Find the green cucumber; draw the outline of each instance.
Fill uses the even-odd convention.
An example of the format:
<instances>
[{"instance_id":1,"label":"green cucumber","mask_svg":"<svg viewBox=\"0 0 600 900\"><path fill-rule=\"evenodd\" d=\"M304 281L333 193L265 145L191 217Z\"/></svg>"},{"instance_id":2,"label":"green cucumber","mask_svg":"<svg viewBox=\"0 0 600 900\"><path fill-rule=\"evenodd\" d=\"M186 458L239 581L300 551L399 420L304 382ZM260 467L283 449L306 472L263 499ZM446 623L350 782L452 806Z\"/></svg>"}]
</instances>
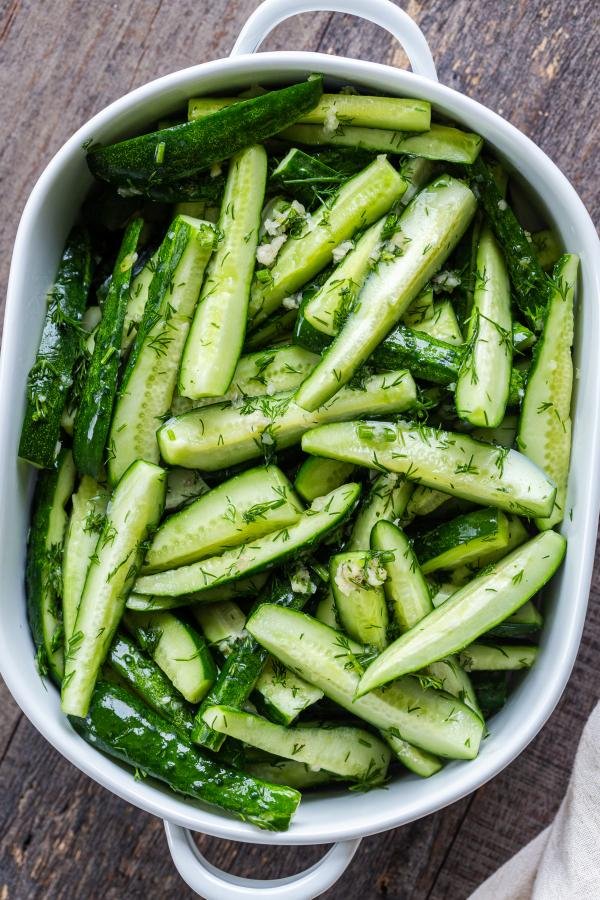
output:
<instances>
[{"instance_id":1,"label":"green cucumber","mask_svg":"<svg viewBox=\"0 0 600 900\"><path fill-rule=\"evenodd\" d=\"M528 375L518 428L517 445L521 451L544 469L557 485L557 494L553 510L547 517L535 519L539 529L551 528L562 521L566 512L565 508L571 444L571 399L573 383L573 365L571 352L574 329L574 301L579 261L578 257L572 254L561 257L554 271L554 287L549 301L542 334L536 346L533 363Z\"/></svg>"},{"instance_id":2,"label":"green cucumber","mask_svg":"<svg viewBox=\"0 0 600 900\"><path fill-rule=\"evenodd\" d=\"M215 233L210 224L180 216L172 223L159 251L158 260L141 324L123 376L110 433L108 470L110 481L115 484L133 461L140 458L156 464L159 460L156 432L170 408L182 352L197 299L204 270L212 252Z\"/></svg>"},{"instance_id":3,"label":"green cucumber","mask_svg":"<svg viewBox=\"0 0 600 900\"><path fill-rule=\"evenodd\" d=\"M112 497L94 555L91 559L66 657L61 702L65 713L78 716L86 715L96 678L108 651L125 607L125 601L143 557L143 545L159 521L164 503L166 473L158 467L138 460L128 470L118 485Z\"/></svg>"},{"instance_id":4,"label":"green cucumber","mask_svg":"<svg viewBox=\"0 0 600 900\"><path fill-rule=\"evenodd\" d=\"M265 758L245 758L243 762L243 770L255 778L303 791L314 788L325 787L339 780L323 769L314 769L305 764L290 760L264 755Z\"/></svg>"},{"instance_id":5,"label":"green cucumber","mask_svg":"<svg viewBox=\"0 0 600 900\"><path fill-rule=\"evenodd\" d=\"M128 609L139 612L150 612L192 606L198 603L203 604L210 604L234 599L239 600L247 600L255 598L257 594L264 586L267 580L267 573L257 573L251 576L227 583L208 590L174 597L139 594L132 592L128 596L126 605Z\"/></svg>"},{"instance_id":6,"label":"green cucumber","mask_svg":"<svg viewBox=\"0 0 600 900\"><path fill-rule=\"evenodd\" d=\"M180 468L171 468L167 474L167 487L165 505L165 512L172 512L186 505L209 491L209 487L198 471Z\"/></svg>"},{"instance_id":7,"label":"green cucumber","mask_svg":"<svg viewBox=\"0 0 600 900\"><path fill-rule=\"evenodd\" d=\"M469 170L472 185L484 209L495 236L504 254L517 305L535 330L539 332L545 310L552 293L552 284L541 267L533 247L511 208L504 199L492 173L480 157Z\"/></svg>"},{"instance_id":8,"label":"green cucumber","mask_svg":"<svg viewBox=\"0 0 600 900\"><path fill-rule=\"evenodd\" d=\"M356 302L360 291L369 272L373 267L380 253L382 237L387 220L383 218L365 231L356 243L335 267L325 282L301 304L294 332L296 341L310 349L321 350L326 344L322 336L332 337L336 335Z\"/></svg>"},{"instance_id":9,"label":"green cucumber","mask_svg":"<svg viewBox=\"0 0 600 900\"><path fill-rule=\"evenodd\" d=\"M479 673L473 673L472 679L480 706L485 719L488 719L497 713L505 704L508 698L508 685L506 672L485 672Z\"/></svg>"},{"instance_id":10,"label":"green cucumber","mask_svg":"<svg viewBox=\"0 0 600 900\"><path fill-rule=\"evenodd\" d=\"M459 661L460 657L452 656L430 664L426 669L426 674L436 680L440 689L456 697L468 707L483 720L483 715L471 680L465 669Z\"/></svg>"},{"instance_id":11,"label":"green cucumber","mask_svg":"<svg viewBox=\"0 0 600 900\"><path fill-rule=\"evenodd\" d=\"M285 193L295 198L307 207L311 208L325 196L346 180L346 176L338 172L318 159L297 148L292 148L271 173L270 182L277 189L283 189Z\"/></svg>"},{"instance_id":12,"label":"green cucumber","mask_svg":"<svg viewBox=\"0 0 600 900\"><path fill-rule=\"evenodd\" d=\"M456 408L459 416L476 427L497 427L503 419L509 399L512 351L511 290L507 271L502 253L489 228L485 226L480 237L477 255L477 266L473 302L467 338L467 350L463 357L455 391Z\"/></svg>"},{"instance_id":13,"label":"green cucumber","mask_svg":"<svg viewBox=\"0 0 600 900\"><path fill-rule=\"evenodd\" d=\"M268 568L281 562L301 549L313 546L350 514L356 503L360 492L359 484L349 483L318 500L302 515L297 523L227 551L220 555L181 568L140 577L134 586L137 593L163 596L177 596L195 591L200 592Z\"/></svg>"},{"instance_id":14,"label":"green cucumber","mask_svg":"<svg viewBox=\"0 0 600 900\"><path fill-rule=\"evenodd\" d=\"M133 220L126 229L116 260L107 295L102 308L102 317L94 337L94 347L74 424L73 435L73 454L77 471L98 478L103 468L106 444L111 422L124 328L124 323L133 267L137 256L136 250L144 220L138 218Z\"/></svg>"},{"instance_id":15,"label":"green cucumber","mask_svg":"<svg viewBox=\"0 0 600 900\"><path fill-rule=\"evenodd\" d=\"M512 327L513 353L522 353L526 350L531 348L535 343L537 339L535 333L521 323L513 320Z\"/></svg>"},{"instance_id":16,"label":"green cucumber","mask_svg":"<svg viewBox=\"0 0 600 900\"><path fill-rule=\"evenodd\" d=\"M193 736L194 741L205 746L214 751L219 750L223 743L223 736L209 728L202 717L203 713L209 706L221 704L242 708L250 696L264 670L268 660L268 654L260 647L252 636L243 632L231 643L224 663L211 690L200 707L195 722ZM294 592L290 580L276 579L264 594L269 601L279 605L301 608L310 597L311 591ZM284 671L278 671L280 684L289 676L293 678L292 674ZM269 686L269 678L263 681L268 699L270 695Z\"/></svg>"},{"instance_id":17,"label":"green cucumber","mask_svg":"<svg viewBox=\"0 0 600 900\"><path fill-rule=\"evenodd\" d=\"M531 601L528 601L510 617L486 633L485 638L513 638L518 639L531 636L539 632L543 624L543 617Z\"/></svg>"},{"instance_id":18,"label":"green cucumber","mask_svg":"<svg viewBox=\"0 0 600 900\"><path fill-rule=\"evenodd\" d=\"M87 474L82 478L78 489L72 498L72 509L65 538L62 565L62 604L65 647L68 650L68 643L72 635L91 557L95 551L99 535L103 527L108 499L108 491Z\"/></svg>"},{"instance_id":19,"label":"green cucumber","mask_svg":"<svg viewBox=\"0 0 600 900\"><path fill-rule=\"evenodd\" d=\"M506 539L501 539L498 546L494 547L495 538L488 544L484 541L480 548L480 552L473 555L470 560L461 559L460 564L452 567L450 578L453 584L462 585L480 570L506 556L511 551L527 541L531 536L519 518L513 515L507 515L508 533ZM471 514L477 517L479 510Z\"/></svg>"},{"instance_id":20,"label":"green cucumber","mask_svg":"<svg viewBox=\"0 0 600 900\"><path fill-rule=\"evenodd\" d=\"M250 286L254 268L261 208L264 196L267 167L267 155L261 144L244 149L236 154L230 162L219 222L220 241L209 265L183 354L179 376L179 393L192 399L221 396L229 389L242 348L245 333Z\"/></svg>"},{"instance_id":21,"label":"green cucumber","mask_svg":"<svg viewBox=\"0 0 600 900\"><path fill-rule=\"evenodd\" d=\"M400 175L407 184L407 188L400 201L401 205L406 206L422 188L432 181L438 171L438 167L434 161L417 156L408 156L403 159L400 166Z\"/></svg>"},{"instance_id":22,"label":"green cucumber","mask_svg":"<svg viewBox=\"0 0 600 900\"><path fill-rule=\"evenodd\" d=\"M381 563L387 575L383 586L388 604L393 614L395 623L403 633L412 627L433 609L430 596L429 588L410 542L400 528L388 521L380 521L371 532L371 549L380 554Z\"/></svg>"},{"instance_id":23,"label":"green cucumber","mask_svg":"<svg viewBox=\"0 0 600 900\"><path fill-rule=\"evenodd\" d=\"M142 648L148 653L170 681L189 703L199 703L210 689L217 675L216 666L204 638L188 624L169 612L136 613L128 611L124 617L124 624Z\"/></svg>"},{"instance_id":24,"label":"green cucumber","mask_svg":"<svg viewBox=\"0 0 600 900\"><path fill-rule=\"evenodd\" d=\"M190 177L218 162L231 157L248 145L257 144L286 127L317 104L322 94L322 80L317 76L311 80L243 101L230 108L223 109L207 118L189 122L139 136L104 147L94 146L88 151L87 160L90 170L95 177L122 187L142 188L173 182Z\"/></svg>"},{"instance_id":25,"label":"green cucumber","mask_svg":"<svg viewBox=\"0 0 600 900\"><path fill-rule=\"evenodd\" d=\"M294 487L299 495L307 502L311 502L317 498L329 493L347 481L356 469L353 465L316 457L308 457L301 466L294 481Z\"/></svg>"},{"instance_id":26,"label":"green cucumber","mask_svg":"<svg viewBox=\"0 0 600 900\"><path fill-rule=\"evenodd\" d=\"M384 473L376 477L367 496L363 502L355 520L354 525L346 549L350 551L357 550L369 550L371 546L370 542L372 530L380 520L385 520L395 522L403 516L413 491L414 486L402 476Z\"/></svg>"},{"instance_id":27,"label":"green cucumber","mask_svg":"<svg viewBox=\"0 0 600 900\"><path fill-rule=\"evenodd\" d=\"M50 675L55 682L60 683L64 671L63 632L60 603L61 585L61 564L65 531L67 524L67 515L65 508L71 497L75 479L75 469L71 452L63 449L59 453L54 468L41 472L37 481L32 505L31 522L27 545L26 582L28 618L36 650L37 668L41 675Z\"/></svg>"},{"instance_id":28,"label":"green cucumber","mask_svg":"<svg viewBox=\"0 0 600 900\"><path fill-rule=\"evenodd\" d=\"M296 404L308 410L314 410L333 396L351 377L398 321L432 275L447 257L467 226L475 210L475 197L463 183L444 175L419 193L400 217L385 244L376 267L367 278L356 303L335 339L317 366L296 392Z\"/></svg>"},{"instance_id":29,"label":"green cucumber","mask_svg":"<svg viewBox=\"0 0 600 900\"><path fill-rule=\"evenodd\" d=\"M91 251L88 231L75 227L68 236L54 284L48 295L48 306L39 347L34 365L29 372L26 393L26 405L19 446L19 456L39 468L53 468L60 440L60 423L81 342L81 320L86 306L91 276Z\"/></svg>"},{"instance_id":30,"label":"green cucumber","mask_svg":"<svg viewBox=\"0 0 600 900\"><path fill-rule=\"evenodd\" d=\"M255 705L261 714L275 723L285 726L290 725L301 713L322 699L323 694L322 690L305 679L287 669L276 658L269 658L263 670L256 683L255 690L252 696Z\"/></svg>"},{"instance_id":31,"label":"green cucumber","mask_svg":"<svg viewBox=\"0 0 600 900\"><path fill-rule=\"evenodd\" d=\"M298 443L305 432L323 422L334 422L363 415L382 416L400 412L410 408L416 403L416 388L411 376L406 370L369 376L361 386L344 388L328 403L311 413L296 405L291 392L247 398L229 405L215 404L167 420L157 433L161 456L167 464L199 469L205 471L214 471L272 453Z\"/></svg>"},{"instance_id":32,"label":"green cucumber","mask_svg":"<svg viewBox=\"0 0 600 900\"><path fill-rule=\"evenodd\" d=\"M483 731L481 721L459 701L439 691L421 688L417 678L409 677L399 680L382 691L375 691L367 697L355 697L361 672L360 658L364 648L335 630L300 612L263 603L248 619L247 628L257 641L284 664L322 689L326 696L348 711L385 732L394 728L394 735L430 752L452 758L475 758Z\"/></svg>"},{"instance_id":33,"label":"green cucumber","mask_svg":"<svg viewBox=\"0 0 600 900\"><path fill-rule=\"evenodd\" d=\"M393 423L373 422L347 422L321 426L305 433L302 439L302 450L311 454L350 462L386 471L401 473L410 479L457 497L524 515L546 515L552 510L556 487L537 466L519 452L477 441L466 435L401 421Z\"/></svg>"},{"instance_id":34,"label":"green cucumber","mask_svg":"<svg viewBox=\"0 0 600 900\"><path fill-rule=\"evenodd\" d=\"M474 671L510 671L529 668L534 664L538 651L537 646L525 645L491 645L474 643L462 650L458 656L461 665L467 672Z\"/></svg>"},{"instance_id":35,"label":"green cucumber","mask_svg":"<svg viewBox=\"0 0 600 900\"><path fill-rule=\"evenodd\" d=\"M131 281L122 332L121 353L125 354L130 348L134 340L141 321L142 321L151 283L153 279L158 261L158 254L154 253L135 277Z\"/></svg>"},{"instance_id":36,"label":"green cucumber","mask_svg":"<svg viewBox=\"0 0 600 900\"><path fill-rule=\"evenodd\" d=\"M334 129L348 123L368 127L396 130L421 132L430 128L431 108L427 101L356 94L332 94L324 93L312 110L298 117L296 121L302 123L323 123ZM239 98L210 98L202 97L191 99L188 104L188 118L192 120L210 115L219 110L241 102Z\"/></svg>"},{"instance_id":37,"label":"green cucumber","mask_svg":"<svg viewBox=\"0 0 600 900\"><path fill-rule=\"evenodd\" d=\"M509 519L504 513L496 509L484 508L470 512L443 523L431 530L414 535L414 541L423 574L430 574L441 569L452 569L479 559L488 552L505 551L509 544Z\"/></svg>"},{"instance_id":38,"label":"green cucumber","mask_svg":"<svg viewBox=\"0 0 600 900\"><path fill-rule=\"evenodd\" d=\"M417 671L435 661L459 651L508 617L542 587L552 576L562 561L566 547L566 540L556 532L549 531L540 534L507 556L453 594L449 599L423 619L418 625L400 637L384 651L366 671L361 680L358 692L361 696L382 685L409 672Z\"/></svg>"},{"instance_id":39,"label":"green cucumber","mask_svg":"<svg viewBox=\"0 0 600 900\"><path fill-rule=\"evenodd\" d=\"M220 807L254 825L271 830L285 830L300 800L300 794L293 789L266 783L224 766L201 753L157 713L124 688L101 681L94 691L89 712L85 720L73 718L71 722L76 731L89 743L96 748L169 785L174 791Z\"/></svg>"},{"instance_id":40,"label":"green cucumber","mask_svg":"<svg viewBox=\"0 0 600 900\"><path fill-rule=\"evenodd\" d=\"M148 573L185 565L222 552L227 548L241 544L293 524L300 518L303 508L286 476L276 466L265 466L248 470L220 484L183 509L166 519L157 530L147 554L142 571Z\"/></svg>"},{"instance_id":41,"label":"green cucumber","mask_svg":"<svg viewBox=\"0 0 600 900\"><path fill-rule=\"evenodd\" d=\"M176 415L216 403L236 402L245 397L268 395L296 389L319 360L317 355L297 346L286 345L279 347L262 350L240 357L229 390L218 398L205 398L201 400L191 400L176 394L171 405L171 414Z\"/></svg>"},{"instance_id":42,"label":"green cucumber","mask_svg":"<svg viewBox=\"0 0 600 900\"><path fill-rule=\"evenodd\" d=\"M260 270L255 276L249 307L249 315L252 330L282 304L283 300L295 292L331 262L335 248L386 213L407 187L397 172L385 158L376 160L355 176L342 185L338 192L318 208L297 237L289 238L279 253L273 268Z\"/></svg>"},{"instance_id":43,"label":"green cucumber","mask_svg":"<svg viewBox=\"0 0 600 900\"><path fill-rule=\"evenodd\" d=\"M265 350L274 350L278 344L290 344L293 330L297 315L297 310L294 305L291 309L281 306L247 337L244 347L246 353Z\"/></svg>"},{"instance_id":44,"label":"green cucumber","mask_svg":"<svg viewBox=\"0 0 600 900\"><path fill-rule=\"evenodd\" d=\"M330 558L330 583L335 602L338 618L343 630L353 639L381 651L387 644L388 615L383 585L386 578L386 571L376 556L364 551L339 553Z\"/></svg>"},{"instance_id":45,"label":"green cucumber","mask_svg":"<svg viewBox=\"0 0 600 900\"><path fill-rule=\"evenodd\" d=\"M325 723L309 724L289 728L269 722L261 717L224 705L208 707L203 714L204 722L215 731L281 757L300 761L312 767L317 767L345 778L374 786L384 782L391 755L387 746L377 737L364 729L348 726L329 726Z\"/></svg>"},{"instance_id":46,"label":"green cucumber","mask_svg":"<svg viewBox=\"0 0 600 900\"><path fill-rule=\"evenodd\" d=\"M434 123L428 131L414 135L378 128L365 128L353 125L342 125L333 132L325 126L310 124L298 124L286 128L278 136L284 140L308 146L330 145L336 147L351 147L379 153L387 153L397 155L405 154L432 160L439 160L470 165L476 160L483 144L483 139L478 135Z\"/></svg>"},{"instance_id":47,"label":"green cucumber","mask_svg":"<svg viewBox=\"0 0 600 900\"><path fill-rule=\"evenodd\" d=\"M563 253L559 239L555 232L550 229L546 229L531 234L530 238L532 243L540 265L546 271L552 268Z\"/></svg>"},{"instance_id":48,"label":"green cucumber","mask_svg":"<svg viewBox=\"0 0 600 900\"><path fill-rule=\"evenodd\" d=\"M463 344L463 336L455 313L451 301L435 302L433 312L430 318L425 319L415 326L415 330L430 335L434 338L454 346L459 346Z\"/></svg>"},{"instance_id":49,"label":"green cucumber","mask_svg":"<svg viewBox=\"0 0 600 900\"><path fill-rule=\"evenodd\" d=\"M225 659L233 650L237 641L243 637L246 616L235 602L228 600L205 604L199 604L192 609L192 615L199 626L210 647L216 647Z\"/></svg>"},{"instance_id":50,"label":"green cucumber","mask_svg":"<svg viewBox=\"0 0 600 900\"><path fill-rule=\"evenodd\" d=\"M403 323L411 328L418 328L419 324L430 320L434 316L436 311L434 307L434 291L428 284L415 299L411 303L403 317Z\"/></svg>"},{"instance_id":51,"label":"green cucumber","mask_svg":"<svg viewBox=\"0 0 600 900\"><path fill-rule=\"evenodd\" d=\"M437 511L439 508L452 499L450 495L444 493L421 485L417 485L414 490L406 509L405 524L410 523L416 517L427 516Z\"/></svg>"},{"instance_id":52,"label":"green cucumber","mask_svg":"<svg viewBox=\"0 0 600 900\"><path fill-rule=\"evenodd\" d=\"M428 335L417 328L413 329L399 324L380 344L373 353L371 359L375 366L380 369L394 368L405 365L417 378L446 386L456 381L463 354L462 349Z\"/></svg>"},{"instance_id":53,"label":"green cucumber","mask_svg":"<svg viewBox=\"0 0 600 900\"><path fill-rule=\"evenodd\" d=\"M160 668L152 659L140 650L133 640L126 635L118 632L108 653L107 660L113 670L123 679L124 683L138 695L149 707L153 709L185 736L190 736L193 725L193 711Z\"/></svg>"},{"instance_id":54,"label":"green cucumber","mask_svg":"<svg viewBox=\"0 0 600 900\"><path fill-rule=\"evenodd\" d=\"M395 757L407 768L413 773L426 778L438 772L442 767L442 762L438 757L420 748L413 745L399 737L398 729L390 728L385 733L385 737L386 741L394 753Z\"/></svg>"}]
</instances>

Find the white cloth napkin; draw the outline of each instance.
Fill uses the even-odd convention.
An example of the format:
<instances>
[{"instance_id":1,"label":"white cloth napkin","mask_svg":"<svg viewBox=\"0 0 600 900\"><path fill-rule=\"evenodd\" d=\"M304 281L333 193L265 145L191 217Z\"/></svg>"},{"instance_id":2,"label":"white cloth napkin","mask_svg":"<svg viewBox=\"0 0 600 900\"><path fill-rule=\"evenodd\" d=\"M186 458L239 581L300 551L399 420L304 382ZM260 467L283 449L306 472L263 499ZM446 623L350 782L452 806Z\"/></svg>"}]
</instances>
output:
<instances>
[{"instance_id":1,"label":"white cloth napkin","mask_svg":"<svg viewBox=\"0 0 600 900\"><path fill-rule=\"evenodd\" d=\"M600 897L600 702L591 714L581 738L567 792L553 823L542 832L480 886L468 900L593 900Z\"/></svg>"}]
</instances>

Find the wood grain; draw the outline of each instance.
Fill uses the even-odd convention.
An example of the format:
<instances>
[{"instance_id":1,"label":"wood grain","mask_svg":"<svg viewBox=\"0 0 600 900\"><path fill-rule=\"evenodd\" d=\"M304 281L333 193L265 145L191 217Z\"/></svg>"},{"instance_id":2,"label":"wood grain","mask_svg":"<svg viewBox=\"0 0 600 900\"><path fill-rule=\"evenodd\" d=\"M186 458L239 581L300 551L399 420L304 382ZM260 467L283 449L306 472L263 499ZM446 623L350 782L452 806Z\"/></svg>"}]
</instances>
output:
<instances>
[{"instance_id":1,"label":"wood grain","mask_svg":"<svg viewBox=\"0 0 600 900\"><path fill-rule=\"evenodd\" d=\"M227 54L256 0L132 0L126 3L79 0L0 0L0 119L5 125L0 151L0 180L4 211L0 233L0 278L4 285L18 218L31 187L51 156L80 124L116 97L158 75ZM600 83L594 0L521 0L507 4L461 0L408 1L403 7L420 23L432 47L442 81L495 109L541 145L572 181L594 217L600 215L600 199L593 162L598 140ZM35 732L0 685L0 900L107 897L111 900L192 897L172 867L160 822L120 801L72 768ZM600 655L600 570L596 570L585 637L567 692L545 729L513 765L473 796L410 826L365 840L343 879L326 895L332 900L385 897L391 900L459 900L549 822L560 801L583 724L598 695L598 659ZM277 28L265 45L265 49L313 49L405 65L404 54L383 30L349 17L322 13L302 16ZM202 848L216 864L246 875L278 876L302 869L321 855L317 848L263 848L200 838Z\"/></svg>"}]
</instances>

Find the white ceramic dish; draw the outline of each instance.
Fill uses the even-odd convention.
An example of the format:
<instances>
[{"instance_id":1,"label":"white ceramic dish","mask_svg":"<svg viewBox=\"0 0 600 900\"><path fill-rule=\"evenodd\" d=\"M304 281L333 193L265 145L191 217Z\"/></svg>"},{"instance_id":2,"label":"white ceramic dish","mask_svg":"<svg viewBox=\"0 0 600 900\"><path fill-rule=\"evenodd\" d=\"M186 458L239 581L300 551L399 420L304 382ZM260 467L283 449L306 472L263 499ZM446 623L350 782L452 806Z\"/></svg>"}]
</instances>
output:
<instances>
[{"instance_id":1,"label":"white ceramic dish","mask_svg":"<svg viewBox=\"0 0 600 900\"><path fill-rule=\"evenodd\" d=\"M361 837L407 823L435 811L476 789L510 763L538 732L555 707L569 677L578 648L585 617L594 553L600 495L597 476L599 466L600 326L598 301L600 281L600 249L594 226L572 186L542 151L505 120L471 99L437 83L434 64L423 35L409 17L388 0L268 0L250 17L230 57L183 70L145 85L110 105L80 129L56 154L36 184L24 210L14 248L6 308L0 376L0 510L2 586L0 596L0 668L14 698L35 726L65 757L103 786L139 807L163 818L175 864L188 884L209 900L249 897L311 898L332 886L352 857ZM423 97L458 123L483 135L507 166L517 170L529 184L550 224L557 230L566 248L581 255L581 272L575 363L582 376L576 383L573 452L568 503L573 512L563 527L570 544L565 564L546 592L546 622L538 661L495 720L477 760L451 763L429 781L407 774L384 790L364 795L349 793L314 796L304 800L288 833L267 833L149 783L135 781L130 771L92 749L75 734L60 711L58 693L45 687L37 673L26 616L23 577L32 471L16 459L27 372L35 356L45 305L45 293L52 282L64 239L91 181L82 147L89 138L109 142L136 131L182 105L191 96L241 88L251 84L296 81L318 70L333 84L351 83L392 95ZM252 55L272 27L294 13L324 9L353 13L386 27L405 46L414 72L398 71L388 66L315 53L293 52ZM200 856L187 829L240 841L270 844L337 843L316 866L302 874L275 882L247 881L216 870Z\"/></svg>"}]
</instances>

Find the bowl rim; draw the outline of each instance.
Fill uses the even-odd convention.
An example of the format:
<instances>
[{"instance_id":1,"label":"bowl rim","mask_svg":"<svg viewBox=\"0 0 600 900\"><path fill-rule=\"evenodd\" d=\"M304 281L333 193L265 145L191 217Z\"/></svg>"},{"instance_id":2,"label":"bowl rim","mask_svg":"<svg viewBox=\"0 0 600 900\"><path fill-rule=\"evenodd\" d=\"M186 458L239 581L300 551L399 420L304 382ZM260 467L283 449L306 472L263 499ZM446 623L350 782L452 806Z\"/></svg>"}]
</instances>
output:
<instances>
[{"instance_id":1,"label":"bowl rim","mask_svg":"<svg viewBox=\"0 0 600 900\"><path fill-rule=\"evenodd\" d=\"M19 682L18 669L11 658L8 623L0 631L0 672L17 703L39 732L68 760L104 787L144 810L191 829L234 840L267 844L323 843L368 835L402 825L445 807L477 789L509 764L534 738L555 707L569 678L581 639L592 571L600 496L600 483L590 477L588 494L578 499L577 528L583 533L572 592L572 617L554 641L560 651L553 678L538 682L539 694L527 717L505 735L503 744L467 763L449 763L444 770L449 776L436 783L418 780L423 787L417 797L408 803L388 803L384 812L379 808L377 792L333 822L331 815L315 815L318 803L334 801L321 797L303 802L288 833L264 832L153 784L138 782L115 761L97 752L75 735L65 718L49 715L48 706ZM600 286L599 242L591 219L571 184L542 150L507 121L478 102L440 83L387 65L314 52L280 51L211 61L160 77L121 97L96 114L69 138L47 165L32 190L20 221L13 253L6 305L4 338L0 366L0 414L14 418L14 404L7 395L9 369L17 360L13 339L20 314L17 283L25 258L25 248L40 204L64 166L94 134L120 123L143 104L170 91L174 97L188 97L206 81L255 79L287 81L313 71L394 93L427 98L457 121L477 118L477 129L507 161L520 156L519 172L526 159L527 180L539 198L552 188L552 205L567 213L565 223L556 223L562 234L568 224L578 239L586 292L598 294ZM599 461L600 431L597 405L586 411L590 476ZM5 440L0 440L0 470L3 479L14 474L14 463L6 458ZM597 363L589 375L596 397L600 392L600 367ZM398 784L411 784L410 776L392 785L387 795L395 795ZM596 309L591 330L600 333ZM503 723L511 717L501 714L493 720Z\"/></svg>"}]
</instances>

